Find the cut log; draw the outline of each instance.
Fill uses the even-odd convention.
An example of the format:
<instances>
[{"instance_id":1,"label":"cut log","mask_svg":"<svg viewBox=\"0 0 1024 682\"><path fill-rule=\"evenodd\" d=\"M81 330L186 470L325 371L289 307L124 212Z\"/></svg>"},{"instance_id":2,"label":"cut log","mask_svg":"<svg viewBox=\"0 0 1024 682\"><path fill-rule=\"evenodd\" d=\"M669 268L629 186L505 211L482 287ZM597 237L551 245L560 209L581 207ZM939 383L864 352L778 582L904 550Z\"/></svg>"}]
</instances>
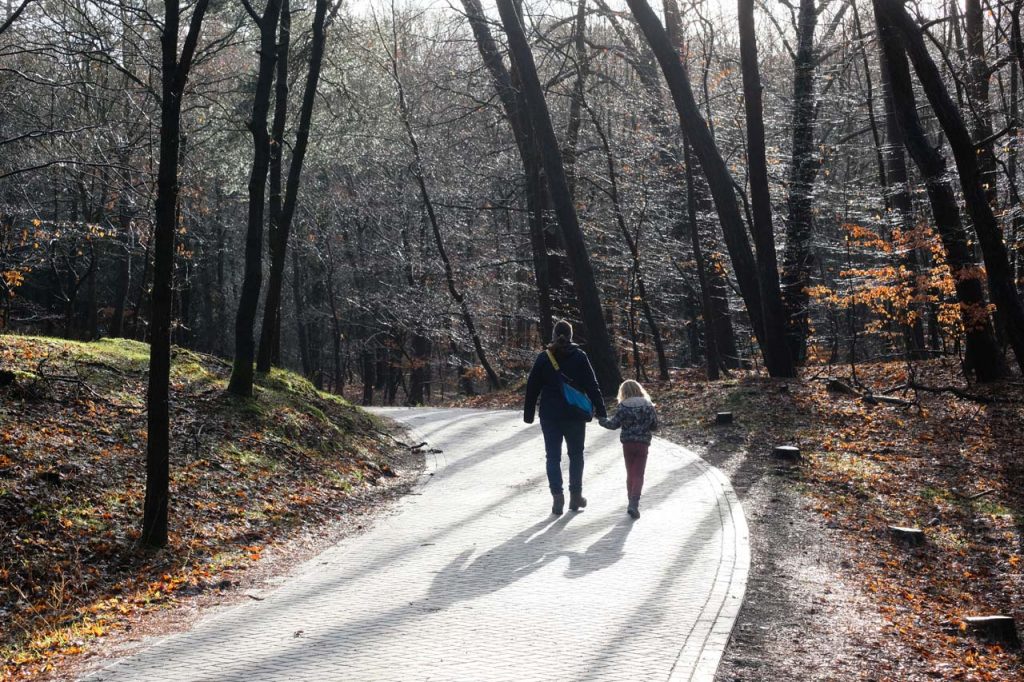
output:
<instances>
[{"instance_id":1,"label":"cut log","mask_svg":"<svg viewBox=\"0 0 1024 682\"><path fill-rule=\"evenodd\" d=\"M717 412L715 421L716 425L728 425L733 423L733 412Z\"/></svg>"},{"instance_id":2,"label":"cut log","mask_svg":"<svg viewBox=\"0 0 1024 682\"><path fill-rule=\"evenodd\" d=\"M1020 642L1013 617L1002 615L993 615L989 616L972 616L963 618L970 632L991 642L1007 645L1015 648L1020 646Z\"/></svg>"},{"instance_id":3,"label":"cut log","mask_svg":"<svg viewBox=\"0 0 1024 682\"><path fill-rule=\"evenodd\" d=\"M16 378L14 372L7 370L0 370L0 388L14 383Z\"/></svg>"},{"instance_id":4,"label":"cut log","mask_svg":"<svg viewBox=\"0 0 1024 682\"><path fill-rule=\"evenodd\" d=\"M865 403L874 405L883 403L906 407L913 406L914 403L900 398L882 395L876 395L868 393L862 398Z\"/></svg>"},{"instance_id":5,"label":"cut log","mask_svg":"<svg viewBox=\"0 0 1024 682\"><path fill-rule=\"evenodd\" d=\"M889 526L888 529L891 539L896 542L912 547L916 547L925 544L925 534L921 529L917 528L909 527Z\"/></svg>"},{"instance_id":6,"label":"cut log","mask_svg":"<svg viewBox=\"0 0 1024 682\"><path fill-rule=\"evenodd\" d=\"M774 458L785 461L792 462L800 461L801 457L799 448L797 446L789 445L775 446L772 453Z\"/></svg>"}]
</instances>

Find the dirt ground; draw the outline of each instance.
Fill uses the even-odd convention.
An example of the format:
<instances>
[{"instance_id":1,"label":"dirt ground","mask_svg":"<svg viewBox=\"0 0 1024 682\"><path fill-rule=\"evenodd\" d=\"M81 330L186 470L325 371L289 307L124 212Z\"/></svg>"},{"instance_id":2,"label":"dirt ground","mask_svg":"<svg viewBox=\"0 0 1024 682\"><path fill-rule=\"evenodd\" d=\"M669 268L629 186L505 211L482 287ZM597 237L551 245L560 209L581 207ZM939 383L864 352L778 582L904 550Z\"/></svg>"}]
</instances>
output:
<instances>
[{"instance_id":1,"label":"dirt ground","mask_svg":"<svg viewBox=\"0 0 1024 682\"><path fill-rule=\"evenodd\" d=\"M889 640L879 636L883 620L872 602L849 578L842 537L809 508L801 493L798 471L771 458L768 450L750 451L736 427L713 428L704 441L692 442L692 434L673 433L671 427L662 435L697 450L706 460L727 474L742 502L750 531L752 561L745 600L716 678L722 682L781 680L876 680L895 675L890 666L904 654Z\"/></svg>"}]
</instances>

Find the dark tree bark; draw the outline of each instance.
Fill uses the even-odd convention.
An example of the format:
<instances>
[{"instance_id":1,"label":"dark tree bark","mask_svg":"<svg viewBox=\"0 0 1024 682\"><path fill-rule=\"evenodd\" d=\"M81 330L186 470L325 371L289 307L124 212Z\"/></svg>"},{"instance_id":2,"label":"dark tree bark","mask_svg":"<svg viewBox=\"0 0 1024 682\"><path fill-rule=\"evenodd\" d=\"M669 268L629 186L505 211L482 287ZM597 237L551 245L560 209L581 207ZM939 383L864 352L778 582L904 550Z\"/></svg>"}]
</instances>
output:
<instances>
[{"instance_id":1,"label":"dark tree bark","mask_svg":"<svg viewBox=\"0 0 1024 682\"><path fill-rule=\"evenodd\" d=\"M794 356L785 342L786 336L785 311L781 297L767 169L761 81L758 62L754 20L754 0L738 0L738 17L742 74L746 116L748 169L753 218L752 225L758 278L764 311L765 342L761 345L772 348L766 355L766 363L772 376L795 376Z\"/></svg>"},{"instance_id":2,"label":"dark tree bark","mask_svg":"<svg viewBox=\"0 0 1024 682\"><path fill-rule=\"evenodd\" d=\"M461 0L485 66L488 70L513 134L524 170L525 192L527 203L531 247L538 300L538 326L543 342L551 338L553 327L553 311L550 286L549 258L545 239L545 218L546 190L542 176L538 152L533 144L534 138L528 111L522 89L516 86L516 79L506 68L492 35L486 18L478 0Z\"/></svg>"},{"instance_id":3,"label":"dark tree bark","mask_svg":"<svg viewBox=\"0 0 1024 682\"><path fill-rule=\"evenodd\" d=\"M235 329L235 356L228 391L238 396L251 396L253 391L255 350L254 329L262 280L263 241L266 186L270 160L270 137L267 126L270 100L277 57L277 32L281 11L281 0L268 0L263 15L256 20L260 31L259 64L249 127L253 140L253 158L248 189L249 194L244 273Z\"/></svg>"},{"instance_id":4,"label":"dark tree bark","mask_svg":"<svg viewBox=\"0 0 1024 682\"><path fill-rule=\"evenodd\" d=\"M175 221L178 192L178 172L182 101L185 86L192 64L209 0L197 0L179 57L178 47L180 20L180 0L164 0L164 26L161 38L162 55L161 82L161 120L157 193L155 205L153 302L150 326L150 359L147 400L147 429L146 489L141 543L152 548L167 545L168 529L170 420L169 413L170 338Z\"/></svg>"},{"instance_id":5,"label":"dark tree bark","mask_svg":"<svg viewBox=\"0 0 1024 682\"><path fill-rule=\"evenodd\" d=\"M568 120L563 155L563 163L570 193L575 199L576 193L576 162L578 151L579 135L582 122L582 111L587 77L589 73L589 62L586 46L586 8L587 0L578 0L573 39L573 52L576 69L576 76L572 93L570 97Z\"/></svg>"},{"instance_id":6,"label":"dark tree bark","mask_svg":"<svg viewBox=\"0 0 1024 682\"><path fill-rule=\"evenodd\" d=\"M918 116L906 55L899 37L876 8L884 78L889 84L892 106L900 134L908 152L924 177L934 217L954 280L966 337L965 363L969 372L973 372L980 381L992 381L1005 376L1005 369L988 313L980 272L969 248L953 190L948 179L945 159L927 139ZM876 5L886 0L875 0Z\"/></svg>"},{"instance_id":7,"label":"dark tree bark","mask_svg":"<svg viewBox=\"0 0 1024 682\"><path fill-rule=\"evenodd\" d=\"M701 307L705 330L705 349L706 371L708 380L717 380L719 376L719 343L715 321L715 311L711 296L711 289L708 281L707 270L702 248L697 217L697 190L688 146L684 151L684 165L686 177L689 222L691 241L701 293Z\"/></svg>"},{"instance_id":8,"label":"dark tree bark","mask_svg":"<svg viewBox=\"0 0 1024 682\"><path fill-rule=\"evenodd\" d=\"M280 278L277 278L277 298L272 302L270 283L275 280L274 274L275 266L279 266L283 274L284 258L276 258L280 236L280 227L284 197L283 182L284 147L290 87L288 83L291 41L291 8L289 0L280 0L281 6L278 30L277 54L274 83L274 107L271 125L268 168L267 227L268 252L271 258L270 273L264 307L263 323L256 360L256 371L263 373L269 372L272 364L279 364L280 352L280 340L278 320L280 313Z\"/></svg>"},{"instance_id":9,"label":"dark tree bark","mask_svg":"<svg viewBox=\"0 0 1024 682\"><path fill-rule=\"evenodd\" d=\"M292 272L293 296L296 324L296 332L298 341L302 371L305 377L312 378L314 370L310 351L304 285L305 280L300 258L297 250L292 249Z\"/></svg>"},{"instance_id":10,"label":"dark tree bark","mask_svg":"<svg viewBox=\"0 0 1024 682\"><path fill-rule=\"evenodd\" d=\"M361 404L365 406L369 406L373 404L374 387L376 379L374 356L373 352L364 346L360 354L361 369L363 390L361 400Z\"/></svg>"},{"instance_id":11,"label":"dark tree bark","mask_svg":"<svg viewBox=\"0 0 1024 682\"><path fill-rule=\"evenodd\" d=\"M785 350L785 339L768 335L764 317L763 297L772 293L761 291L755 262L735 192L733 179L715 144L710 131L696 104L688 77L660 21L645 0L627 0L630 8L653 51L661 67L680 118L680 124L703 169L714 200L739 286L769 373L773 376L793 376L793 367ZM768 309L775 309L775 303L771 303Z\"/></svg>"},{"instance_id":12,"label":"dark tree bark","mask_svg":"<svg viewBox=\"0 0 1024 682\"><path fill-rule=\"evenodd\" d=\"M430 355L432 348L432 344L422 328L418 328L414 331L411 341L411 351L410 386L408 400L409 405L422 405L426 403L429 389L430 377Z\"/></svg>"},{"instance_id":13,"label":"dark tree bark","mask_svg":"<svg viewBox=\"0 0 1024 682\"><path fill-rule=\"evenodd\" d=\"M982 250L991 297L1001 317L1019 366L1024 372L1024 308L1015 284L1003 235L988 199L983 183L983 176L978 163L976 146L972 141L958 109L950 97L936 65L926 47L920 28L897 0L874 0L875 11L880 25L891 26L901 38L925 93L948 140L955 159L964 199ZM894 90L899 86L894 82Z\"/></svg>"},{"instance_id":14,"label":"dark tree bark","mask_svg":"<svg viewBox=\"0 0 1024 682\"><path fill-rule=\"evenodd\" d=\"M125 328L125 315L129 294L131 278L131 214L129 206L129 199L130 183L126 177L118 197L118 221L119 233L115 248L117 268L118 272L114 304L114 309L108 333L110 337L118 338L124 336ZM125 153L120 161L127 168L130 161Z\"/></svg>"},{"instance_id":15,"label":"dark tree bark","mask_svg":"<svg viewBox=\"0 0 1024 682\"><path fill-rule=\"evenodd\" d=\"M966 91L972 112L974 139L979 142L976 157L982 187L990 204L994 207L998 202L997 161L994 148L992 118L990 103L990 83L992 72L986 61L984 43L984 16L981 0L964 0L964 34L969 64L969 76Z\"/></svg>"},{"instance_id":16,"label":"dark tree bark","mask_svg":"<svg viewBox=\"0 0 1024 682\"><path fill-rule=\"evenodd\" d=\"M571 267L580 310L587 333L588 351L602 391L612 394L621 382L621 374L612 341L608 331L590 258L563 168L561 155L535 65L520 19L512 0L498 0L498 8L509 43L510 53L521 78L535 138L535 146L540 150L549 191L561 229Z\"/></svg>"},{"instance_id":17,"label":"dark tree bark","mask_svg":"<svg viewBox=\"0 0 1024 682\"><path fill-rule=\"evenodd\" d=\"M296 207L303 166L308 145L314 108L326 41L325 26L328 0L317 0L313 21L313 35L307 75L283 201L281 199L281 185L284 120L287 112L287 79L287 41L282 40L282 55L279 59L277 82L277 97L274 127L275 136L276 172L271 168L270 241L271 262L266 296L257 367L257 371L268 372L271 364L279 362L281 303L287 246ZM286 22L287 12L282 18L282 36L288 35L291 21Z\"/></svg>"},{"instance_id":18,"label":"dark tree bark","mask_svg":"<svg viewBox=\"0 0 1024 682\"><path fill-rule=\"evenodd\" d=\"M792 130L792 160L789 173L788 218L783 262L782 291L788 327L787 337L791 356L800 364L807 358L807 341L810 331L808 290L814 265L813 240L813 186L818 173L819 163L815 153L814 130L817 114L814 99L814 78L817 61L814 51L814 34L818 16L814 0L799 0L797 47L794 63Z\"/></svg>"}]
</instances>

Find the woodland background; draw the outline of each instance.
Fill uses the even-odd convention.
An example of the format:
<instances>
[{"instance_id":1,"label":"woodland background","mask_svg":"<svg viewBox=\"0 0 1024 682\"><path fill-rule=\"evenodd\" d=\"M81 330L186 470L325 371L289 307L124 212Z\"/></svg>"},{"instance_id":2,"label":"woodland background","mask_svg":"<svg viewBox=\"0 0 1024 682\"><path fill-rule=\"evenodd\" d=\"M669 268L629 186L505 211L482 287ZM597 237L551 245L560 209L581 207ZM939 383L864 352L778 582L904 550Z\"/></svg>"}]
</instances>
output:
<instances>
[{"instance_id":1,"label":"woodland background","mask_svg":"<svg viewBox=\"0 0 1024 682\"><path fill-rule=\"evenodd\" d=\"M428 403L446 392L482 390L488 384L481 353L504 380L522 375L550 326L545 313L582 320L574 277L548 191L530 187L509 121L467 19L469 5L444 7L336 5L325 8L326 41L286 257L282 257L281 324L274 359L338 393L353 385L362 401ZM985 326L994 307L982 291L965 318L955 292L958 280L983 281L986 262L966 209L962 209L963 261L951 268L920 171L904 153L869 3L831 1L756 5L756 56L762 88L768 214L794 360L809 363L966 356L964 327ZM0 85L4 90L0 166L0 324L7 330L92 339L108 336L147 339L151 329L156 186L161 128L161 16L146 2L30 2L2 34ZM527 4L524 19L593 269L601 309L625 374L656 378L674 368L705 364L715 370L763 364L732 259L701 166L685 141L648 44L627 9L595 2ZM276 85L260 75L260 13L237 2L210 5L182 101L179 192L174 208L173 343L232 358L246 269L263 253L265 278L274 235L252 242L250 184L256 163L270 164L269 202L283 197L313 44L314 6L284 5L289 25L261 31L280 47ZM981 181L1006 248L1011 287L1017 289L1024 252L1018 187L1020 94L1019 5L969 2L911 5L944 84L977 142ZM739 35L732 6L668 2L669 28L718 151L731 174L745 223L754 231L761 180L751 177ZM921 133L944 164L938 177L959 194L959 181L941 125L919 93ZM996 345L1007 348L1014 319L995 316ZM268 158L254 160L253 129L263 124ZM479 353L465 322L467 316L480 336ZM505 33L492 21L489 32L501 45Z\"/></svg>"}]
</instances>

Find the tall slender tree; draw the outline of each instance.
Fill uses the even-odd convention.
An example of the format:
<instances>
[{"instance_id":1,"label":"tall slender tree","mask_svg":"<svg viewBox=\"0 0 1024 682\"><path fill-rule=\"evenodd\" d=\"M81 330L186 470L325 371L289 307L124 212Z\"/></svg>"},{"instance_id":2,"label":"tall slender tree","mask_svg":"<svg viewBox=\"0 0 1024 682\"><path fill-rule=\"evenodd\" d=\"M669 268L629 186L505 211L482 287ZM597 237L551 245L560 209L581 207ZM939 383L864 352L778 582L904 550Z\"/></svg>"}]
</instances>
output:
<instances>
[{"instance_id":1,"label":"tall slender tree","mask_svg":"<svg viewBox=\"0 0 1024 682\"><path fill-rule=\"evenodd\" d=\"M741 63L746 119L748 174L752 207L752 231L756 255L757 275L762 297L766 346L772 349L766 356L766 363L774 376L796 376L792 354L784 341L786 335L785 312L781 295L768 178L761 81L754 22L754 0L738 0L738 17Z\"/></svg>"},{"instance_id":2,"label":"tall slender tree","mask_svg":"<svg viewBox=\"0 0 1024 682\"><path fill-rule=\"evenodd\" d=\"M289 43L285 38L290 32L290 18L285 25L286 14L282 16L282 37L276 88L273 153L276 157L276 168L271 167L270 227L269 236L271 260L256 369L265 373L279 357L281 304L286 255L292 223L297 205L299 188L312 126L312 118L325 49L326 37L325 25L328 7L328 0L316 0L312 29L312 37L305 84L283 198L281 182L284 143L283 138L284 120L287 115L287 48Z\"/></svg>"},{"instance_id":3,"label":"tall slender tree","mask_svg":"<svg viewBox=\"0 0 1024 682\"><path fill-rule=\"evenodd\" d=\"M209 0L197 0L179 53L181 10L179 0L164 0L164 24L161 36L161 119L154 235L154 269L150 331L150 363L147 399L147 428L146 489L141 543L151 547L161 547L167 545L168 531L170 419L169 413L170 335L177 204L179 191L178 177L182 103L185 88L192 66Z\"/></svg>"},{"instance_id":4,"label":"tall slender tree","mask_svg":"<svg viewBox=\"0 0 1024 682\"><path fill-rule=\"evenodd\" d=\"M262 15L257 14L247 0L242 1L260 31L260 44L257 75L249 124L253 142L253 157L248 188L248 215L246 235L244 274L236 319L234 361L228 388L229 393L241 396L251 396L253 391L255 351L254 330L262 281L262 268L266 186L270 162L270 134L268 130L268 116L278 50L277 42L282 0L268 0Z\"/></svg>"}]
</instances>

